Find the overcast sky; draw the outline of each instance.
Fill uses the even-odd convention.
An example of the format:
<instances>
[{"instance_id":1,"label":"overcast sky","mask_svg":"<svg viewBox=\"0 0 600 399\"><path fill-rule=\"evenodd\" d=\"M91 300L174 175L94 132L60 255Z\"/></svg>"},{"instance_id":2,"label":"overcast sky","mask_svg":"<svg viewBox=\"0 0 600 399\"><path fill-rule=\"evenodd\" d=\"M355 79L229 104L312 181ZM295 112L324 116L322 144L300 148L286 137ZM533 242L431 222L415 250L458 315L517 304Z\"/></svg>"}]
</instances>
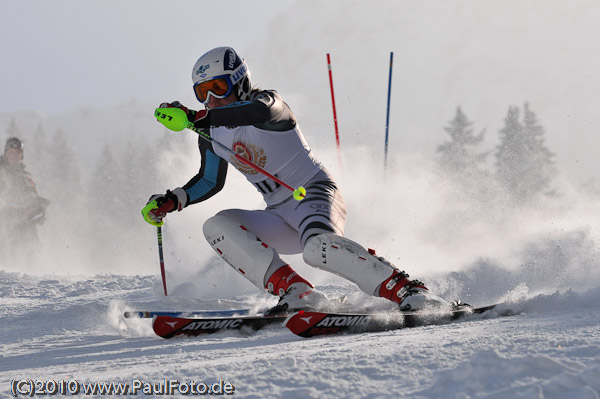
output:
<instances>
[{"instance_id":1,"label":"overcast sky","mask_svg":"<svg viewBox=\"0 0 600 399\"><path fill-rule=\"evenodd\" d=\"M226 1L184 0L84 0L24 0L20 1L0 0L0 52L2 60L0 113L18 110L36 110L48 113L58 112L82 106L112 106L128 99L163 98L172 94L167 84L156 83L166 78L172 82L190 85L191 68L200 51L207 50L219 44L234 46L242 51L253 41L265 37L271 18L291 4L292 0L230 0Z\"/></svg>"}]
</instances>

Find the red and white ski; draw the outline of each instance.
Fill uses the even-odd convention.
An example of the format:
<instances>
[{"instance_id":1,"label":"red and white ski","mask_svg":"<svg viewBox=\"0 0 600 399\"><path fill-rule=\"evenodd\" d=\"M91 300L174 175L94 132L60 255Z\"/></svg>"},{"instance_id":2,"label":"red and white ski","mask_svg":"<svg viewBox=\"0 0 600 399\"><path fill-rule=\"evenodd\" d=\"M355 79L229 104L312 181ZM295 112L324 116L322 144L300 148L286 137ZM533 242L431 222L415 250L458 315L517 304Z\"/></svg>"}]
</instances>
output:
<instances>
[{"instance_id":1,"label":"red and white ski","mask_svg":"<svg viewBox=\"0 0 600 399\"><path fill-rule=\"evenodd\" d=\"M442 312L396 312L362 313L331 313L304 311L297 312L289 316L284 322L284 326L297 335L305 338L324 335L362 333L367 332L378 332L405 328L448 323L461 318L470 314L480 314L493 309L498 305L493 305L484 307L476 308L465 306L455 310Z\"/></svg>"},{"instance_id":2,"label":"red and white ski","mask_svg":"<svg viewBox=\"0 0 600 399\"><path fill-rule=\"evenodd\" d=\"M280 327L288 314L283 314L279 315L226 316L222 317L182 317L162 315L155 316L153 320L153 330L159 336L165 338L171 338L177 336L196 336L210 334L225 331L238 331L244 333L250 333L271 325L279 324Z\"/></svg>"}]
</instances>

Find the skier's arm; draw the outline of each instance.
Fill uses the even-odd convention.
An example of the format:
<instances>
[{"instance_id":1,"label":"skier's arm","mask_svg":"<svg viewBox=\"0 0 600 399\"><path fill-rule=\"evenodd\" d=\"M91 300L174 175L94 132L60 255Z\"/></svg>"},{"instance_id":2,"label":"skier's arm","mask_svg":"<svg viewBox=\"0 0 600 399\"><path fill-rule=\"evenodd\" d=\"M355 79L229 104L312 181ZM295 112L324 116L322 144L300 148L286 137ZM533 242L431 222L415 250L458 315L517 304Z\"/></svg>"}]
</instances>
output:
<instances>
[{"instance_id":1,"label":"skier's arm","mask_svg":"<svg viewBox=\"0 0 600 399\"><path fill-rule=\"evenodd\" d=\"M201 155L201 165L199 173L181 188L187 193L187 202L185 206L206 200L222 190L225 182L228 165L226 161L215 154L212 149L211 144L199 137L199 147Z\"/></svg>"},{"instance_id":2,"label":"skier's arm","mask_svg":"<svg viewBox=\"0 0 600 399\"><path fill-rule=\"evenodd\" d=\"M195 176L185 185L172 190L167 190L166 194L155 194L150 197L148 204L155 200L155 207L147 210L142 210L142 214L147 222L156 226L160 226L164 217L175 210L179 211L191 204L203 201L211 197L217 193L223 188L226 176L227 166L227 162L215 154L210 147L211 146L203 140L199 140L201 156L201 167L199 173Z\"/></svg>"},{"instance_id":3,"label":"skier's arm","mask_svg":"<svg viewBox=\"0 0 600 399\"><path fill-rule=\"evenodd\" d=\"M207 128L213 126L242 126L253 125L264 130L277 131L284 131L289 130L295 127L296 121L293 114L277 92L273 91L262 91L253 95L251 101L246 101L236 102L227 106L212 109L207 112L203 112L201 117L198 113L194 121L195 128Z\"/></svg>"}]
</instances>

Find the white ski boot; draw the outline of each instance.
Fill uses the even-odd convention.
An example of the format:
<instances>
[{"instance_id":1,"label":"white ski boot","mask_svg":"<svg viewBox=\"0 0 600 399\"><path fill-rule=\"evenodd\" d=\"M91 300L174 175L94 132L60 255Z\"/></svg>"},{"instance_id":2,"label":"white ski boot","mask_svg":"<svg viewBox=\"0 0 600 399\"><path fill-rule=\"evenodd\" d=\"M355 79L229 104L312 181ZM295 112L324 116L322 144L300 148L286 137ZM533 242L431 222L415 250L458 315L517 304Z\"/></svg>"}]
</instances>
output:
<instances>
[{"instance_id":1,"label":"white ski boot","mask_svg":"<svg viewBox=\"0 0 600 399\"><path fill-rule=\"evenodd\" d=\"M421 287L422 283L417 280L413 280L409 284L414 285L408 289L407 293L403 296L402 300L399 304L400 310L405 311L434 310L451 310L454 306L442 298L429 292L427 288Z\"/></svg>"},{"instance_id":2,"label":"white ski boot","mask_svg":"<svg viewBox=\"0 0 600 399\"><path fill-rule=\"evenodd\" d=\"M368 252L382 263L394 269L392 276L383 282L379 289L379 295L399 304L399 310L404 311L437 310L452 309L452 304L440 297L430 293L428 288L419 280L409 280L409 275L405 272L398 269L383 257L376 255L375 250L369 248Z\"/></svg>"}]
</instances>

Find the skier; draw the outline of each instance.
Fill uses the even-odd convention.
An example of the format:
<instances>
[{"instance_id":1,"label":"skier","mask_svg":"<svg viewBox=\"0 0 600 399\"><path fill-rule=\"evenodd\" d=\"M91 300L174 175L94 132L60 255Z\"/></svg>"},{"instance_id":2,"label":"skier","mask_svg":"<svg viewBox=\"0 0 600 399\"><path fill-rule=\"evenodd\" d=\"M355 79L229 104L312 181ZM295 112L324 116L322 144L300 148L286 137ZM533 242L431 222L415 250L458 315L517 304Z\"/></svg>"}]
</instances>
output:
<instances>
[{"instance_id":1,"label":"skier","mask_svg":"<svg viewBox=\"0 0 600 399\"><path fill-rule=\"evenodd\" d=\"M409 279L408 275L370 250L344 237L346 206L333 177L313 155L301 132L293 113L277 92L252 87L247 63L231 47L218 47L199 57L192 70L193 88L198 100L206 109L194 111L177 102L160 104L160 108L177 107L186 112L189 121L216 140L293 187L305 186L306 198L299 202L293 199L291 191L239 161L228 152L200 138L201 165L199 173L186 184L162 194L154 194L148 202L156 201L156 206L143 216L152 225L160 225L166 214L205 200L219 192L224 187L228 163L237 168L262 195L267 205L265 210L228 209L207 220L203 227L204 236L217 254L258 288L281 298L271 312L300 309L324 309L331 302L307 280L298 274L280 255L302 253L304 261L311 266L334 273L355 283L367 294L385 298L398 304L401 310L417 310L430 305L439 306L448 304L442 299L431 294L422 282Z\"/></svg>"},{"instance_id":2,"label":"skier","mask_svg":"<svg viewBox=\"0 0 600 399\"><path fill-rule=\"evenodd\" d=\"M21 257L31 255L34 248L38 241L36 225L44 223L46 209L49 203L47 199L40 197L37 191L36 186L30 175L26 170L23 161L23 143L18 137L10 137L5 144L4 152L0 159L0 220L2 220L2 227L0 234L3 244L2 256Z\"/></svg>"}]
</instances>

